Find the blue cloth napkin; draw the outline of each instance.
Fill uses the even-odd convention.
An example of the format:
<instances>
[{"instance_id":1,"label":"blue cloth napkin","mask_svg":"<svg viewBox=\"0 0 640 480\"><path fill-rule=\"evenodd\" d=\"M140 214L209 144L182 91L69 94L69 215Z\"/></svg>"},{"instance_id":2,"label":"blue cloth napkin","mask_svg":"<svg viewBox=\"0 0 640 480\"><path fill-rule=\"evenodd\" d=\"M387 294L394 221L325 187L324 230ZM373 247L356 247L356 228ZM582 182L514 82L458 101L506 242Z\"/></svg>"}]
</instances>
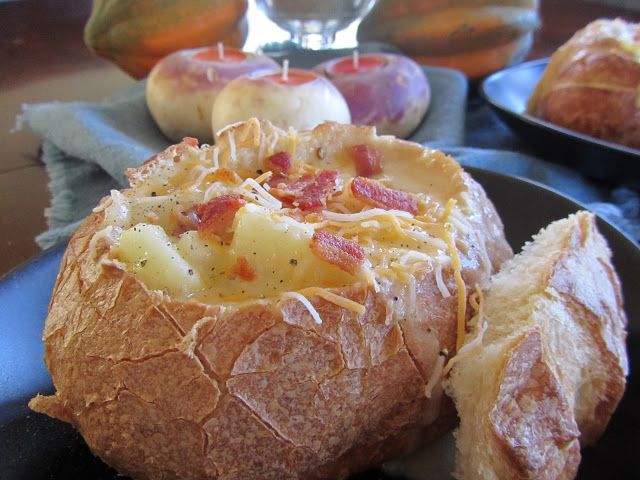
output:
<instances>
[{"instance_id":1,"label":"blue cloth napkin","mask_svg":"<svg viewBox=\"0 0 640 480\"><path fill-rule=\"evenodd\" d=\"M44 248L66 241L100 199L112 190L128 186L123 172L127 168L137 166L171 144L156 127L145 103L145 82L141 82L101 103L80 102L25 105L17 126L27 126L43 138L43 159L49 175L52 200L46 214L49 229L37 237L37 242ZM410 139L441 150L451 155L464 165L485 168L537 181L575 199L611 222L636 241L640 241L640 198L636 190L621 185L614 188L606 187L584 177L570 168L548 162L531 154L515 135L507 129L470 87L464 75L454 70L432 67L424 67L432 89L432 101L425 119Z\"/></svg>"}]
</instances>

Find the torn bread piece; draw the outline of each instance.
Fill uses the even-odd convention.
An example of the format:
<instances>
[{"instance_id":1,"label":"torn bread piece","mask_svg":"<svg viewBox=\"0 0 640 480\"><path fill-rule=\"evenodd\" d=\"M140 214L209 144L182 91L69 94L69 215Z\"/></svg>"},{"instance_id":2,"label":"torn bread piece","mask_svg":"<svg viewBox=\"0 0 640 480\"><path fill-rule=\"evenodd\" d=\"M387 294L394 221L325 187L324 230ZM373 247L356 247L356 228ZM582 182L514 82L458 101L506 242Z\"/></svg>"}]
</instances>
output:
<instances>
[{"instance_id":1,"label":"torn bread piece","mask_svg":"<svg viewBox=\"0 0 640 480\"><path fill-rule=\"evenodd\" d=\"M482 313L472 320L473 330L465 342L472 343L479 332L483 332L483 347L477 355L457 362L445 384L446 391L454 398L460 419L460 426L456 433L457 451L455 476L459 479L569 479L575 476L581 459L580 448L594 443L604 431L624 392L628 366L625 344L627 323L619 281L611 261L611 254L603 236L598 232L593 214L582 211L551 224L524 247L522 252L504 264L499 273L493 276L485 297Z\"/></svg>"}]
</instances>

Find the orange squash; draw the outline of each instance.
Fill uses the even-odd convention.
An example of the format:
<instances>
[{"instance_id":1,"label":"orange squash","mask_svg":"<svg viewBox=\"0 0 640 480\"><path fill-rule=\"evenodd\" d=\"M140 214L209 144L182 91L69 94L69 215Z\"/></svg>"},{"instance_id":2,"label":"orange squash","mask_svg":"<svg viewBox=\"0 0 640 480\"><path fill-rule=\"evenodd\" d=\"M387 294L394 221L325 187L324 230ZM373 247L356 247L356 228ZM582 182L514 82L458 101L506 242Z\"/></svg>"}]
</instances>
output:
<instances>
[{"instance_id":1,"label":"orange squash","mask_svg":"<svg viewBox=\"0 0 640 480\"><path fill-rule=\"evenodd\" d=\"M394 45L420 63L454 68L463 72L470 78L479 78L522 59L530 49L534 31L541 24L538 9L540 0L379 0L375 7L359 26L358 41L382 41Z\"/></svg>"},{"instance_id":2,"label":"orange squash","mask_svg":"<svg viewBox=\"0 0 640 480\"><path fill-rule=\"evenodd\" d=\"M245 15L247 8L247 0L185 0L178 2L171 0L96 0L93 5L91 14L85 26L84 37L85 44L98 56L108 59L134 78L143 78L160 59L177 50L211 45L220 41L229 46L241 47L246 37L247 31Z\"/></svg>"}]
</instances>

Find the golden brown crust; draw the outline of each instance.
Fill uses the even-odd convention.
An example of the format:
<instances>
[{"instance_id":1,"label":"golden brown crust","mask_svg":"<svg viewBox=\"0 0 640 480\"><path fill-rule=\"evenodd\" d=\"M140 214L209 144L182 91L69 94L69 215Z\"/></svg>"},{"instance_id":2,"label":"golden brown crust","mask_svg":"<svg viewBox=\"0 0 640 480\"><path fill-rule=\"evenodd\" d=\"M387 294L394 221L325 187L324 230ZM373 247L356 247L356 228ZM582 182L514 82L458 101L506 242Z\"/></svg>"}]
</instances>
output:
<instances>
[{"instance_id":1,"label":"golden brown crust","mask_svg":"<svg viewBox=\"0 0 640 480\"><path fill-rule=\"evenodd\" d=\"M555 52L528 102L527 113L557 125L603 140L640 149L640 25L617 20L597 20L578 32L564 45Z\"/></svg>"},{"instance_id":2,"label":"golden brown crust","mask_svg":"<svg viewBox=\"0 0 640 480\"><path fill-rule=\"evenodd\" d=\"M584 331L585 339L592 347L583 360L589 371L585 373L579 385L572 385L571 380L565 380L565 386L576 391L576 420L581 433L580 442L583 447L593 444L603 433L624 392L628 370L628 363L625 340L627 323L619 279L611 261L611 254L605 239L597 230L594 216L583 213L576 218L579 223L568 239L565 252L555 264L548 281L549 286L557 292L571 315Z\"/></svg>"},{"instance_id":3,"label":"golden brown crust","mask_svg":"<svg viewBox=\"0 0 640 480\"><path fill-rule=\"evenodd\" d=\"M395 282L378 291L360 282L334 292L365 307L362 315L319 297L308 298L323 321L318 325L301 303L292 299L257 299L216 305L168 296L160 290L150 290L121 263L109 257L109 244L94 235L104 227L104 209L92 214L71 239L63 260L45 328L46 361L57 390L54 397L36 397L30 407L74 424L93 451L123 474L142 479L165 478L341 478L417 446L451 427L455 419L439 382L427 397L424 391L441 349L455 350L458 303L456 295L444 298L430 269L416 276L416 304L414 312L395 311L394 297L402 294L405 285ZM429 168L444 175L436 192L446 198L454 194L473 228L458 237L463 278L484 284L511 251L505 240L500 219L483 191L453 160L413 144L375 136L370 129L323 125L297 146L299 158L316 156L318 147L339 149L349 142L373 142L390 152L397 148L402 155L431 155ZM137 171L128 172L134 185L143 183L148 175L162 175L163 168L173 163L184 145L171 148ZM443 281L453 293L457 287L451 265L442 266Z\"/></svg>"},{"instance_id":4,"label":"golden brown crust","mask_svg":"<svg viewBox=\"0 0 640 480\"><path fill-rule=\"evenodd\" d=\"M604 431L624 392L629 365L625 345L627 323L618 279L611 262L611 253L604 238L597 230L594 214L580 212L552 224L524 248L523 252L505 263L499 273L493 277L483 305L484 317L478 317L478 322L487 321L488 326L483 336L483 348L477 356L460 361L453 369L448 391L454 396L461 421L458 437L457 477L461 479L570 479L575 477L580 461L580 448L594 443Z\"/></svg>"},{"instance_id":5,"label":"golden brown crust","mask_svg":"<svg viewBox=\"0 0 640 480\"><path fill-rule=\"evenodd\" d=\"M508 472L508 478L552 480L574 478L580 462L579 432L574 417L570 401L553 372L542 358L544 347L539 329L532 329L523 333L506 353L500 376L498 393L493 407L488 415L489 427L492 431L497 450L504 459L504 467Z\"/></svg>"}]
</instances>

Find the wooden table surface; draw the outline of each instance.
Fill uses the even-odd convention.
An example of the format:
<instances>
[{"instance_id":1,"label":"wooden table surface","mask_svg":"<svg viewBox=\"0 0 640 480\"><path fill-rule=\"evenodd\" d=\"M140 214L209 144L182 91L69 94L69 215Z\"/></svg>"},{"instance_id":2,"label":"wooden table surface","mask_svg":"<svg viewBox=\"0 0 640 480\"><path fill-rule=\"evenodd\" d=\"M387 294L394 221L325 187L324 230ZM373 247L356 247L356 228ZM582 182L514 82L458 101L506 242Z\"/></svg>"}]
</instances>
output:
<instances>
[{"instance_id":1,"label":"wooden table surface","mask_svg":"<svg viewBox=\"0 0 640 480\"><path fill-rule=\"evenodd\" d=\"M94 56L83 44L82 31L91 9L91 0L16 0L0 2L0 18L4 19L0 34L0 142L3 152L0 162L0 276L41 252L34 238L47 228L44 213L50 201L47 173L39 158L40 139L28 129L15 131L14 125L23 103L37 103L53 101L98 101L135 82L111 64ZM542 27L536 33L534 45L527 59L548 57L577 30L596 18L617 16L640 23L640 11L614 8L576 0L541 0Z\"/></svg>"}]
</instances>

